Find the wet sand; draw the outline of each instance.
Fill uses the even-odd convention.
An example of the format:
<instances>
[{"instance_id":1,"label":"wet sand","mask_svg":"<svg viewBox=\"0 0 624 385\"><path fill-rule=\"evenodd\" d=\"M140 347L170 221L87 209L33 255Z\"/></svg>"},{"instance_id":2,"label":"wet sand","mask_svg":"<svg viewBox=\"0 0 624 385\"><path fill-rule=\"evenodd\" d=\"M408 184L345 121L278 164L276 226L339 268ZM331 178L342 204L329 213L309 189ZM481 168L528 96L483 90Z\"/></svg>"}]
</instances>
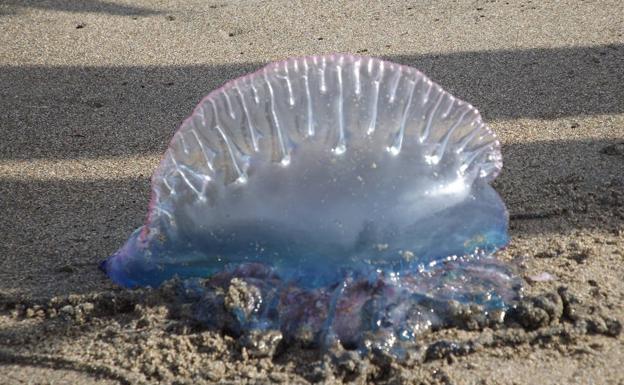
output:
<instances>
[{"instance_id":1,"label":"wet sand","mask_svg":"<svg viewBox=\"0 0 624 385\"><path fill-rule=\"evenodd\" d=\"M39 383L71 384L158 383L359 382L469 384L553 384L624 384L624 338L614 325L624 321L624 51L624 10L619 1L542 3L525 1L463 1L440 5L393 2L365 6L359 1L340 6L333 2L186 2L179 6L159 1L44 2L7 0L0 4L0 251L0 384ZM348 52L382 57L418 68L447 90L477 107L503 143L504 171L494 183L510 210L512 244L499 256L521 264L526 278L549 272L555 280L527 283L527 297L550 293L562 310L542 321L531 309L518 324L498 330L443 330L422 338L411 360L401 362L378 356L361 358L336 349L321 355L314 350L285 345L267 353L228 336L194 327L185 321L184 310L170 307L164 292L131 293L115 288L97 268L97 262L116 250L143 220L149 197L149 178L174 131L201 97L224 82L279 58L331 52ZM581 303L576 317L562 292L572 293Z\"/></svg>"}]
</instances>

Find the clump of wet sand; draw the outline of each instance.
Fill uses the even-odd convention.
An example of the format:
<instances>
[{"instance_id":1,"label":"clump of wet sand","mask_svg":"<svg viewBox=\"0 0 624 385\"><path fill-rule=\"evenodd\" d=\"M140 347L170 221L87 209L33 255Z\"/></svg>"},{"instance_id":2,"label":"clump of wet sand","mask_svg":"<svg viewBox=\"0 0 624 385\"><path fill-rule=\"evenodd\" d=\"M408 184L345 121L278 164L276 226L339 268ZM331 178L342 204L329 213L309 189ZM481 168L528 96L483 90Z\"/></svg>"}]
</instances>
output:
<instances>
[{"instance_id":1,"label":"clump of wet sand","mask_svg":"<svg viewBox=\"0 0 624 385\"><path fill-rule=\"evenodd\" d=\"M345 348L338 343L322 347L311 345L303 341L285 341L279 330L253 331L241 334L231 333L232 327L213 331L197 321L191 304L179 301L180 282L172 279L158 289L120 290L35 300L1 299L1 324L5 326L0 333L0 361L5 364L28 363L86 372L91 375L130 384L172 383L177 384L205 384L217 382L254 383L265 381L287 383L419 383L450 383L444 368L461 358L479 354L484 355L519 346L545 346L556 343L563 349L584 349L582 340L588 336L603 336L613 339L621 338L622 326L601 300L583 301L569 288L562 286L523 298L496 323L483 324L483 314L465 309L458 309L453 327L427 333L417 341L404 346L405 353L401 358L383 349L373 348L364 353ZM213 309L215 316L227 318L234 306L224 301L221 309ZM234 283L238 291L247 290Z\"/></svg>"}]
</instances>

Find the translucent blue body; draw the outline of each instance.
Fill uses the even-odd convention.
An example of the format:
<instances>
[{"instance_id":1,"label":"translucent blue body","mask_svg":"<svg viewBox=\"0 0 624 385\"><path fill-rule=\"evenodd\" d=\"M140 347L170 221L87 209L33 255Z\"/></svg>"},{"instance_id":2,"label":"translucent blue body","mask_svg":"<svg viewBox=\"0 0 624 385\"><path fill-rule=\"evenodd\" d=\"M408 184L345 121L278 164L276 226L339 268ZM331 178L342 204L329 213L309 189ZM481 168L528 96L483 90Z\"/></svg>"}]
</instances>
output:
<instances>
[{"instance_id":1,"label":"translucent blue body","mask_svg":"<svg viewBox=\"0 0 624 385\"><path fill-rule=\"evenodd\" d=\"M283 325L302 324L325 317L315 332L332 330L333 318L362 316L337 310L344 291L368 281L368 289L355 290L361 306L380 292L370 288L381 282L396 289L391 297L407 306L423 296L441 300L475 301L492 309L503 309L513 297L515 279L490 257L494 251L506 245L508 218L504 203L488 183L501 171L500 144L472 106L451 96L415 69L370 58L335 55L294 59L270 65L253 74L230 82L207 96L176 133L152 181L152 198L146 224L132 235L126 244L102 265L115 282L126 287L155 286L172 277L207 278L226 273L249 281L274 299L246 316L245 325L287 328ZM293 308L287 305L294 287L311 295L329 298L324 312L292 318ZM407 310L399 316L403 325L409 315ZM352 330L343 337L358 340ZM256 272L261 264L270 274ZM266 306L274 307L271 317Z\"/></svg>"}]
</instances>

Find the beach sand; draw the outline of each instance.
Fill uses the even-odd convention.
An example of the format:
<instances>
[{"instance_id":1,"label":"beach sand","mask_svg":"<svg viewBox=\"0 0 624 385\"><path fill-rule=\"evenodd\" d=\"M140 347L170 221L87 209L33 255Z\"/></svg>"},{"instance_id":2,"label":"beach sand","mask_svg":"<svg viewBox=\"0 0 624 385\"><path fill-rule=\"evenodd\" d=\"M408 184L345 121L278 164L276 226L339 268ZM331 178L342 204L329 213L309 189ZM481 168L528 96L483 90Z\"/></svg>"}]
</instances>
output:
<instances>
[{"instance_id":1,"label":"beach sand","mask_svg":"<svg viewBox=\"0 0 624 385\"><path fill-rule=\"evenodd\" d=\"M196 1L41 1L3 0L0 4L0 325L0 384L150 384L359 382L364 383L517 384L624 384L624 337L620 331L624 315L624 12L621 1L456 1L433 5L422 2L385 2ZM335 348L324 353L298 346L258 347L216 332L204 330L184 322L184 310L170 306L166 291L124 291L114 286L97 267L98 262L115 251L144 220L149 196L149 178L174 131L202 97L226 81L288 56L343 52L377 56L418 68L448 91L476 106L503 143L504 170L495 183L511 214L511 244L499 257L522 265L529 299L521 324L495 330L446 329L423 337L411 358L401 362L379 354L365 357ZM536 276L548 272L553 279L542 282Z\"/></svg>"}]
</instances>

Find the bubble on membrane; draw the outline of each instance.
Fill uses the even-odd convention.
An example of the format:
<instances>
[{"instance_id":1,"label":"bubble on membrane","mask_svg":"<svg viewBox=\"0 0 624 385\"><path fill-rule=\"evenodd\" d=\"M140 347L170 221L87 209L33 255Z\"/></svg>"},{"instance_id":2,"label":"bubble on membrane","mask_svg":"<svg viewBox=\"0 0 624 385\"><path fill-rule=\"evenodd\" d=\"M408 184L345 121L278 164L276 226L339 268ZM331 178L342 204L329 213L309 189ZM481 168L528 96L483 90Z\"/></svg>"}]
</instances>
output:
<instances>
[{"instance_id":1,"label":"bubble on membrane","mask_svg":"<svg viewBox=\"0 0 624 385\"><path fill-rule=\"evenodd\" d=\"M416 69L373 58L342 55L296 58L270 64L255 73L231 81L204 98L175 134L152 180L152 195L146 223L102 266L113 281L125 287L156 286L176 275L193 287L194 277L207 278L199 290L202 296L197 316L210 324L216 316L210 309L224 307L222 293L230 289L234 278L253 290L252 305L236 310L236 323L241 330L252 328L279 328L288 337L307 336L312 342L330 335L349 344L364 345L365 335L377 334L386 345L397 339L413 339L421 330L448 324L449 304L477 304L488 314L505 310L518 295L518 279L510 268L493 257L494 252L507 244L508 215L504 204L490 184L502 167L499 141L473 106L450 95Z\"/></svg>"}]
</instances>

